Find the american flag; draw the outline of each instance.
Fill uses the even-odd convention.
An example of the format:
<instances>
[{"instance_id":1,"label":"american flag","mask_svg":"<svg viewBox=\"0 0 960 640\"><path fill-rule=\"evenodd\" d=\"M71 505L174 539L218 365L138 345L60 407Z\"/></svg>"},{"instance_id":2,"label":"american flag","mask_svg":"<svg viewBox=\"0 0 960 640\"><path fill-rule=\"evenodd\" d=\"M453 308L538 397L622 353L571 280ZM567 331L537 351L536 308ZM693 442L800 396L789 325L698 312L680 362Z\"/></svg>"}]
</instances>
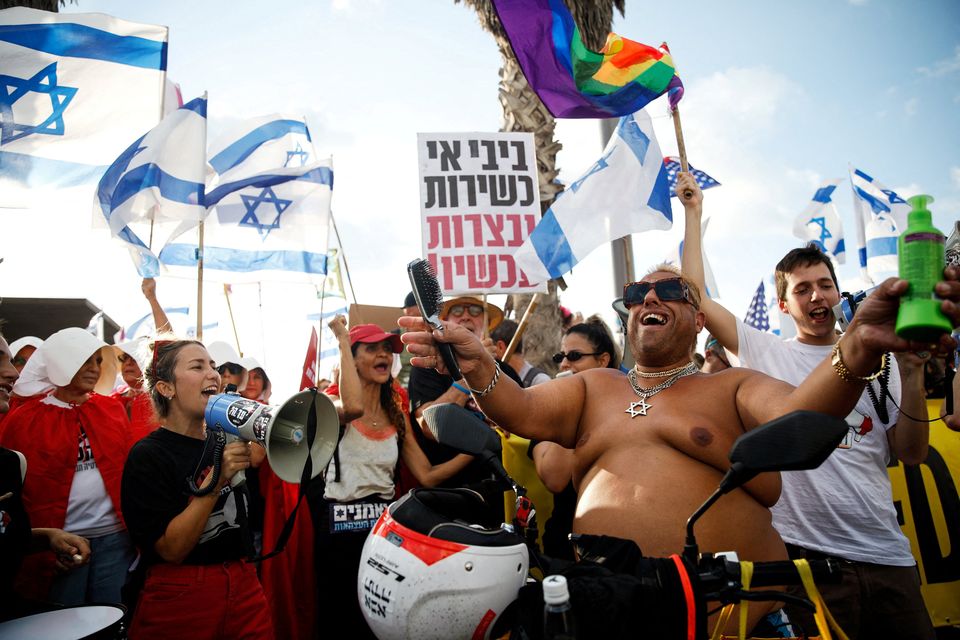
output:
<instances>
[{"instance_id":1,"label":"american flag","mask_svg":"<svg viewBox=\"0 0 960 640\"><path fill-rule=\"evenodd\" d=\"M745 317L744 322L748 325L762 331L766 332L770 330L770 325L767 306L764 283L762 279L750 304Z\"/></svg>"},{"instance_id":2,"label":"american flag","mask_svg":"<svg viewBox=\"0 0 960 640\"><path fill-rule=\"evenodd\" d=\"M682 170L680 160L678 157L669 156L664 158L664 166L666 168L670 192L673 197L676 197L675 191L676 191L677 174ZM689 171L695 179L702 190L717 186L721 184L704 172L696 169L691 165L688 164Z\"/></svg>"}]
</instances>

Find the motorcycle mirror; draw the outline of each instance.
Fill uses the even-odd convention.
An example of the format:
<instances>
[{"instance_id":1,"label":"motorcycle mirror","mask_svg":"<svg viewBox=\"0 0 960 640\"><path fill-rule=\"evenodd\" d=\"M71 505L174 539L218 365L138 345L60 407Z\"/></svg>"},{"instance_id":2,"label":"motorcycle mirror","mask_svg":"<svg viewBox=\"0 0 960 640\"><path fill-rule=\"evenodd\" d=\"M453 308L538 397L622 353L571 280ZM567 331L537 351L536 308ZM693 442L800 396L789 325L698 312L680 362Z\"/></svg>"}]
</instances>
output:
<instances>
[{"instance_id":1,"label":"motorcycle mirror","mask_svg":"<svg viewBox=\"0 0 960 640\"><path fill-rule=\"evenodd\" d=\"M428 429L438 442L463 452L480 457L491 467L496 475L519 495L526 495L525 488L512 479L503 466L501 459L502 443L496 432L472 412L455 404L431 405L423 411L423 417Z\"/></svg>"},{"instance_id":2,"label":"motorcycle mirror","mask_svg":"<svg viewBox=\"0 0 960 640\"><path fill-rule=\"evenodd\" d=\"M428 429L437 441L468 454L484 456L488 453L497 457L502 449L501 441L495 432L472 412L455 404L441 404L430 406L423 411L423 417Z\"/></svg>"},{"instance_id":3,"label":"motorcycle mirror","mask_svg":"<svg viewBox=\"0 0 960 640\"><path fill-rule=\"evenodd\" d=\"M720 484L721 492L726 493L750 480L759 473L769 471L784 471L812 469L820 466L839 444L849 429L845 420L812 411L795 411L763 425L740 436L735 442L729 454L731 469Z\"/></svg>"}]
</instances>

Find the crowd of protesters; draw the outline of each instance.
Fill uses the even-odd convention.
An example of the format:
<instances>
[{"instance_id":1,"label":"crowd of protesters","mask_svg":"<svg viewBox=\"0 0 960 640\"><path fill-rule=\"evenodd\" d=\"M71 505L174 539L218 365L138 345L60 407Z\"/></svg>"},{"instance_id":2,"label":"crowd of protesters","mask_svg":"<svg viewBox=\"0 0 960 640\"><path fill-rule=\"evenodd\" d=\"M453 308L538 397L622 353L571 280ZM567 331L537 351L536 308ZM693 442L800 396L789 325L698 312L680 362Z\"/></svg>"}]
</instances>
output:
<instances>
[{"instance_id":1,"label":"crowd of protesters","mask_svg":"<svg viewBox=\"0 0 960 640\"><path fill-rule=\"evenodd\" d=\"M385 506L413 487L466 486L482 495L488 508L475 521L491 528L505 520L503 488L483 462L436 442L420 422L427 406L451 402L474 412L523 451L510 464L525 465L545 500L542 545L548 555L573 559L567 534L591 523L578 499L593 477L589 437L512 437L511 410L485 398L502 374L527 394L515 398L549 398L550 389L626 385L628 372L646 411L645 381L676 374L651 365L650 348L611 330L597 314L586 319L560 306L560 350L547 362L528 362L517 322L481 297L461 296L446 301L440 316L452 329L451 340L479 363L494 362L493 382L481 393L465 379L457 379L404 353L401 338L424 349L413 355L428 358L424 338L402 336L402 330L336 318L328 324L340 346L340 364L321 390L334 402L341 435L329 466L306 489L308 508L302 509L287 556L248 562L272 546L299 493L273 473L262 446L244 441L227 444L216 461L205 430L204 413L209 398L230 388L253 402L270 403L272 387L268 373L256 359L240 357L228 343L176 339L157 299L155 281L145 279L142 292L153 313L157 335L109 346L82 328L66 328L44 339L20 336L9 345L0 335L0 558L0 620L69 605L116 603L127 607L133 638L163 637L189 629L190 637L321 637L345 624L354 637L369 637L356 597L357 570L364 539ZM842 602L856 602L885 624L911 630L911 637L933 637L919 594L915 562L896 524L888 482L878 481L892 452L909 465L923 462L927 448L926 400L957 391L953 357L930 348L926 353L900 356L876 377L879 397L864 405L847 449L863 452L870 437L879 471L869 477L859 468L842 471L852 485L868 477L882 485L873 493L857 494L837 517L873 518L890 541L878 552L862 539L866 553L892 553L890 561L869 560L826 537L807 538L793 524L812 513L814 529L828 518L795 492L793 477L750 487L762 510L774 509L772 545L797 556L848 555L852 575L900 593L868 602L852 587L824 591L854 638L872 628ZM630 322L652 331L682 316L672 305L689 305L695 329L710 329L699 360L688 345L680 360L700 365L679 375L715 376L725 382L772 357L774 336L756 338L723 308L699 295L703 267L685 258L683 274L662 266L624 291ZM843 362L830 308L840 293L830 260L813 247L791 252L777 270L780 305L797 323L798 337L790 343L811 359L809 368L782 378L799 385L830 350ZM682 175L677 190L687 188L689 252L698 253L700 190ZM402 304L407 329L416 334L417 305L410 294ZM960 415L944 400L939 415L951 429L960 430ZM628 349L638 365L632 369L621 364ZM242 470L248 481L235 487L230 480ZM347 512L365 514L343 527ZM186 492L188 479L201 495ZM898 571L879 575L887 564ZM890 397L896 409L881 406Z\"/></svg>"}]
</instances>

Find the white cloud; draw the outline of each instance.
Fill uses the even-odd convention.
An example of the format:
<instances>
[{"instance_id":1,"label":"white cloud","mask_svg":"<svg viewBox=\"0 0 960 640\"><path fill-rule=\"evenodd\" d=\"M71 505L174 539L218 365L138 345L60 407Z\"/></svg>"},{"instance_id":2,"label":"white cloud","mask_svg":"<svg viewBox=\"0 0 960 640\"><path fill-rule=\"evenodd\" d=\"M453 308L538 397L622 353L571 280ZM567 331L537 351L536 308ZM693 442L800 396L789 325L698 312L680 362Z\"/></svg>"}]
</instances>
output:
<instances>
[{"instance_id":1,"label":"white cloud","mask_svg":"<svg viewBox=\"0 0 960 640\"><path fill-rule=\"evenodd\" d=\"M954 50L954 56L935 61L931 67L920 67L916 70L923 75L929 77L939 77L960 71L960 45L957 45Z\"/></svg>"},{"instance_id":2,"label":"white cloud","mask_svg":"<svg viewBox=\"0 0 960 640\"><path fill-rule=\"evenodd\" d=\"M953 186L960 189L960 167L954 166L949 169L950 180Z\"/></svg>"}]
</instances>

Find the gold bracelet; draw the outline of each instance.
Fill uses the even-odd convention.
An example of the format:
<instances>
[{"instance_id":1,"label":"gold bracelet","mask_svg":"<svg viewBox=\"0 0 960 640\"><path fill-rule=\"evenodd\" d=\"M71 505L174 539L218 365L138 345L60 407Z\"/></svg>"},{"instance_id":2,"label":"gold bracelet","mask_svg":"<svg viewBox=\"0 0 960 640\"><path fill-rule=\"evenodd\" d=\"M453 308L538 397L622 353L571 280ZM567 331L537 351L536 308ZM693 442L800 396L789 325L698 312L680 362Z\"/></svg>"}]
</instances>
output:
<instances>
[{"instance_id":1,"label":"gold bracelet","mask_svg":"<svg viewBox=\"0 0 960 640\"><path fill-rule=\"evenodd\" d=\"M495 362L495 371L491 382L482 390L477 390L470 387L470 391L478 398L482 398L491 393L497 384L500 378L501 372L499 365Z\"/></svg>"},{"instance_id":2,"label":"gold bracelet","mask_svg":"<svg viewBox=\"0 0 960 640\"><path fill-rule=\"evenodd\" d=\"M887 360L887 352L882 355L880 366L877 371L867 376L856 376L849 370L842 358L839 340L835 345L831 355L831 362L833 369L839 378L846 382L869 382L878 378L883 372L886 366Z\"/></svg>"}]
</instances>

